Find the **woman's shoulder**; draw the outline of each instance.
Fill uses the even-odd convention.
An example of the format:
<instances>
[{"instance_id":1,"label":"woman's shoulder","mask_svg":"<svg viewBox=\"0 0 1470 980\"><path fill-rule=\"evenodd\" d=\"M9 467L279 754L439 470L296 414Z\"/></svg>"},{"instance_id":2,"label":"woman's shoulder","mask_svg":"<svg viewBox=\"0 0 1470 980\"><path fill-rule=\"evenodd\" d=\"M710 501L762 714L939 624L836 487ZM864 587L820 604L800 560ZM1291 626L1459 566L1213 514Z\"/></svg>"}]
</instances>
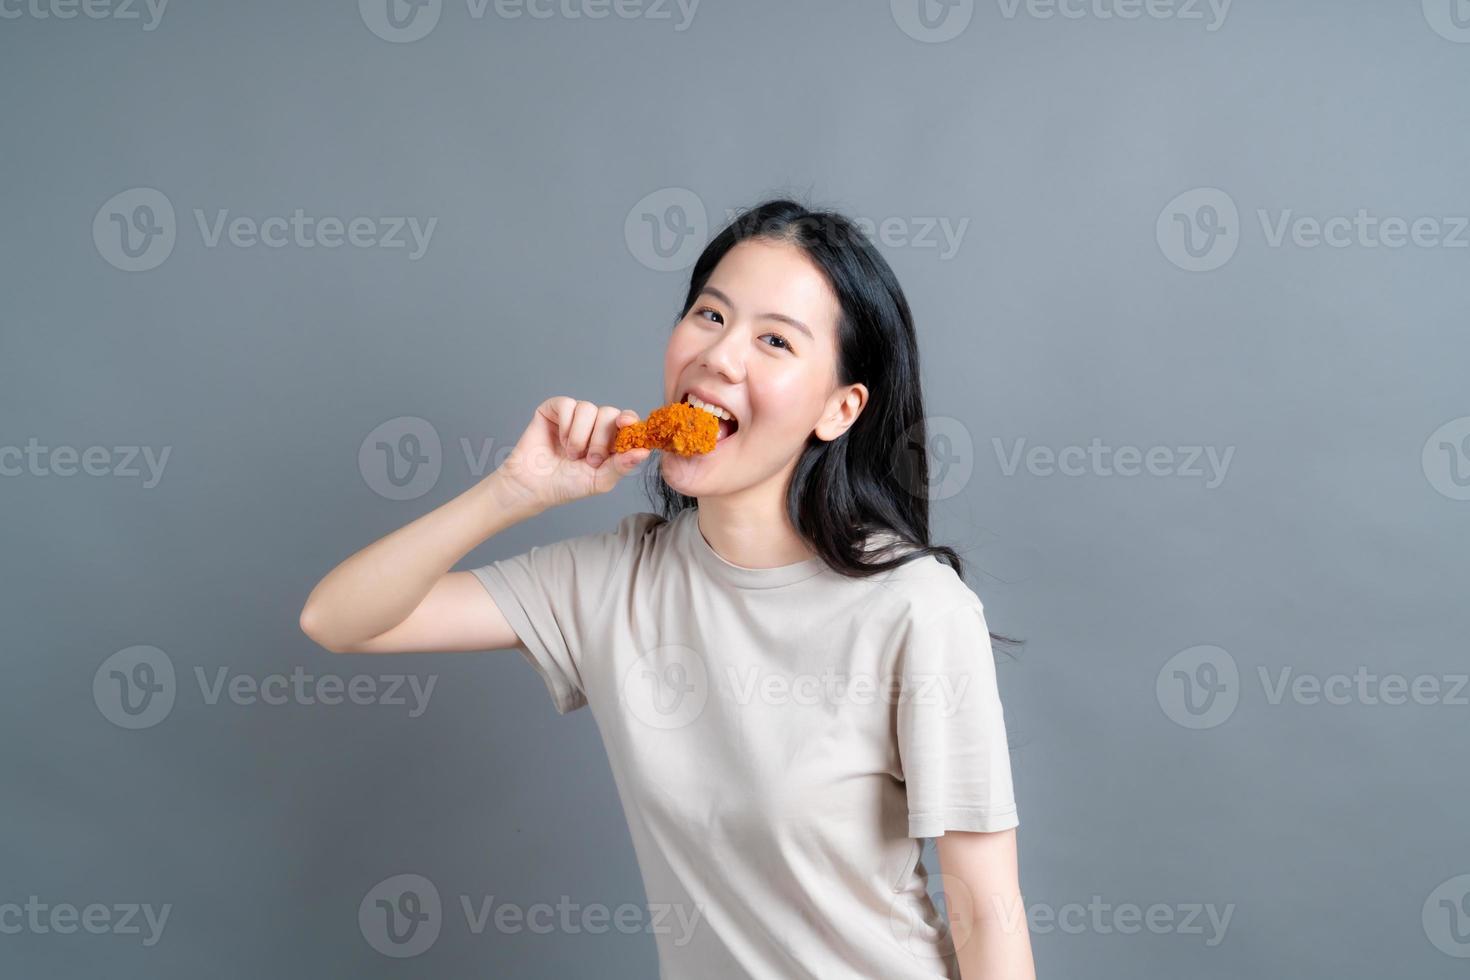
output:
<instances>
[{"instance_id":1,"label":"woman's shoulder","mask_svg":"<svg viewBox=\"0 0 1470 980\"><path fill-rule=\"evenodd\" d=\"M591 565L597 563L611 564L647 551L658 546L660 537L667 529L668 522L655 513L635 512L623 516L611 525L564 537L548 545L536 546L535 551L544 550L580 564Z\"/></svg>"},{"instance_id":2,"label":"woman's shoulder","mask_svg":"<svg viewBox=\"0 0 1470 980\"><path fill-rule=\"evenodd\" d=\"M923 553L912 545L906 545L888 531L870 536L868 550L871 561L874 555L880 560L909 555L901 564L873 576L874 584L881 588L889 600L889 609L901 618L912 620L929 618L965 606L983 607L980 598L953 567L931 553Z\"/></svg>"},{"instance_id":3,"label":"woman's shoulder","mask_svg":"<svg viewBox=\"0 0 1470 980\"><path fill-rule=\"evenodd\" d=\"M658 514L649 512L634 512L622 516L606 536L618 549L629 552L644 553L665 548L669 545L673 523Z\"/></svg>"},{"instance_id":4,"label":"woman's shoulder","mask_svg":"<svg viewBox=\"0 0 1470 980\"><path fill-rule=\"evenodd\" d=\"M632 537L638 538L668 527L670 522L658 514L649 512L633 512L622 517L618 522L614 532Z\"/></svg>"}]
</instances>

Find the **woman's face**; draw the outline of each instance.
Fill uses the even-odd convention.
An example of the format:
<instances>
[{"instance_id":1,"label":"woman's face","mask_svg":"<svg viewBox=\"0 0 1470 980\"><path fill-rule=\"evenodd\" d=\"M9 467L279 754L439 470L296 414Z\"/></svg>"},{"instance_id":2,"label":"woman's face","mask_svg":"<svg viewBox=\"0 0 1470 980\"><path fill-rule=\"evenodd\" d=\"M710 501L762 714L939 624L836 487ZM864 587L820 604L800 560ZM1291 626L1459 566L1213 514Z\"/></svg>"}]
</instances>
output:
<instances>
[{"instance_id":1,"label":"woman's face","mask_svg":"<svg viewBox=\"0 0 1470 980\"><path fill-rule=\"evenodd\" d=\"M862 384L837 385L839 303L819 268L796 246L765 239L749 239L734 246L716 266L705 288L674 329L666 351L664 374L665 402L683 401L692 390L704 401L724 407L735 417L734 431L721 437L712 453L685 457L670 453L660 454L663 479L676 490L693 498L731 494L777 478L781 491L810 434L830 441L851 426L868 395Z\"/></svg>"}]
</instances>

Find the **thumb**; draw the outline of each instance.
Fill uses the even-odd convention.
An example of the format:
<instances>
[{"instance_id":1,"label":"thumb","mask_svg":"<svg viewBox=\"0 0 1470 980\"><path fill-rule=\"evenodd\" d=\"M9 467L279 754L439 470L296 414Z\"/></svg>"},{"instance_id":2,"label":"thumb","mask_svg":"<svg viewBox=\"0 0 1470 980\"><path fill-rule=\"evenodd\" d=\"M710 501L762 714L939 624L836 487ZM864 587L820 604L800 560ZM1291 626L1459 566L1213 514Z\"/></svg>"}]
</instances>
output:
<instances>
[{"instance_id":1,"label":"thumb","mask_svg":"<svg viewBox=\"0 0 1470 980\"><path fill-rule=\"evenodd\" d=\"M595 478L600 489L609 490L621 479L633 471L651 454L651 450L644 448L616 454L606 461L595 472Z\"/></svg>"}]
</instances>

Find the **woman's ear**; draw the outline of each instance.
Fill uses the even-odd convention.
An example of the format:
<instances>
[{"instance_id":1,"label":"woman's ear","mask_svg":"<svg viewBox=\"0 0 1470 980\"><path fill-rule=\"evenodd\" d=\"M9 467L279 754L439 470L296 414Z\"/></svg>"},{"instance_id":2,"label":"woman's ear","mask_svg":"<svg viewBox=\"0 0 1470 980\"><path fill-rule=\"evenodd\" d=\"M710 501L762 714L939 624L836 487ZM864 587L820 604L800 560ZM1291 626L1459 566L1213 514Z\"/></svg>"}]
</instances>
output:
<instances>
[{"instance_id":1,"label":"woman's ear","mask_svg":"<svg viewBox=\"0 0 1470 980\"><path fill-rule=\"evenodd\" d=\"M828 403L827 409L814 430L815 435L824 441L831 441L842 435L856 420L865 406L868 396L868 389L859 382L846 386L834 393Z\"/></svg>"}]
</instances>

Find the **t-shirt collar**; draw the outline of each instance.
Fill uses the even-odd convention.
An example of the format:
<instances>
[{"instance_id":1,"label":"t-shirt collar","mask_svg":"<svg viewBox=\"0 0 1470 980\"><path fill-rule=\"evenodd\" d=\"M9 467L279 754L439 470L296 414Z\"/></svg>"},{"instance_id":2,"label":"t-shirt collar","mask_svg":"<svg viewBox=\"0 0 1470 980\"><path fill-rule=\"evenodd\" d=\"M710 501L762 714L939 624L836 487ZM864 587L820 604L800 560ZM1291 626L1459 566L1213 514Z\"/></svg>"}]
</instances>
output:
<instances>
[{"instance_id":1,"label":"t-shirt collar","mask_svg":"<svg viewBox=\"0 0 1470 980\"><path fill-rule=\"evenodd\" d=\"M714 577L742 589L760 589L780 587L797 583L813 577L826 569L825 563L819 556L794 563L770 568L750 568L733 564L719 555L704 537L698 526L696 507L690 507L675 517L686 551L691 552L695 560Z\"/></svg>"}]
</instances>

